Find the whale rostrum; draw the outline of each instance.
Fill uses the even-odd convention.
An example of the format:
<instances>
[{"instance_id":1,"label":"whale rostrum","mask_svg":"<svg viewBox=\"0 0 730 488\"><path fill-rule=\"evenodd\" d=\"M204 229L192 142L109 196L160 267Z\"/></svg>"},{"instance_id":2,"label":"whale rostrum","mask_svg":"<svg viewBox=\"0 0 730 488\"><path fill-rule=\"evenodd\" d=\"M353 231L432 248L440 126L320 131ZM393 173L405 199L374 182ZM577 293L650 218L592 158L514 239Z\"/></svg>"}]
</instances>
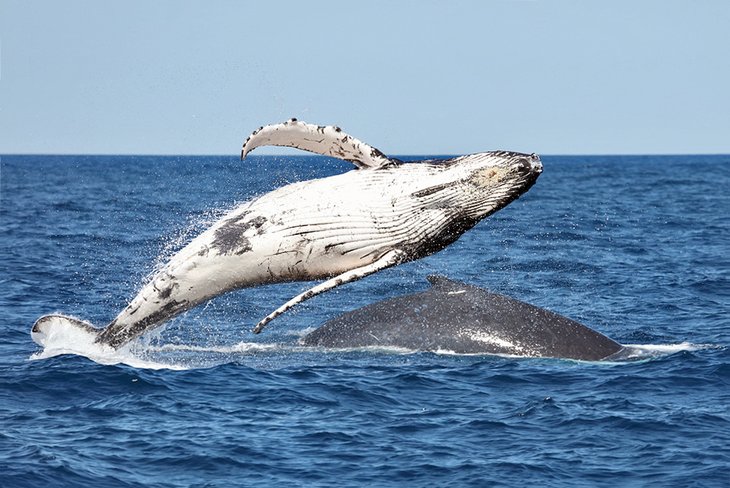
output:
<instances>
[{"instance_id":1,"label":"whale rostrum","mask_svg":"<svg viewBox=\"0 0 730 488\"><path fill-rule=\"evenodd\" d=\"M32 336L42 346L53 328L72 328L96 335L94 341L117 348L183 312L221 294L236 289L279 282L325 280L291 299L260 321L253 330L258 334L267 323L296 304L336 287L404 262L421 258L443 249L480 221L515 200L532 186L543 169L538 155L504 151L494 151L442 159L403 163L332 126L317 126L292 119L283 123L262 127L245 140L241 154L243 159L254 148L264 145L287 146L350 161L356 168L343 174L289 184L239 205L190 242L157 271L125 308L104 329L95 329L83 321L57 314L42 317L33 325Z\"/></svg>"}]
</instances>

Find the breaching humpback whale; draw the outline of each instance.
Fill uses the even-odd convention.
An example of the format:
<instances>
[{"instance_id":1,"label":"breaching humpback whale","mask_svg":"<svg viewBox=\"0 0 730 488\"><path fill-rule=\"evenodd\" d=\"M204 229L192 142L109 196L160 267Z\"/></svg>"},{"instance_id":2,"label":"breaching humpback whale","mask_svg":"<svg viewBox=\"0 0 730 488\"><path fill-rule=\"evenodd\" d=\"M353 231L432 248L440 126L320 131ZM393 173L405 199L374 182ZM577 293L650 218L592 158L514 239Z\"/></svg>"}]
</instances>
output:
<instances>
[{"instance_id":1,"label":"breaching humpback whale","mask_svg":"<svg viewBox=\"0 0 730 488\"><path fill-rule=\"evenodd\" d=\"M429 255L447 246L480 221L516 199L534 184L543 168L538 155L503 151L487 152L445 159L406 163L386 157L381 151L346 134L337 127L311 125L292 119L284 123L261 127L243 142L242 159L255 148L264 145L287 146L351 161L357 169L337 175L290 184L253 199L235 208L194 239L170 259L148 282L122 311L102 330L78 319L56 314L41 317L32 328L32 338L42 346L54 332L66 330L92 335L95 342L117 348L179 314L218 295L236 289L264 284L304 280L326 280L288 301L258 323L253 331L258 333L271 320L296 304L339 285L359 279L386 268Z\"/></svg>"},{"instance_id":2,"label":"breaching humpback whale","mask_svg":"<svg viewBox=\"0 0 730 488\"><path fill-rule=\"evenodd\" d=\"M573 320L527 303L477 287L454 281L441 276L428 276L432 287L426 291L397 297L374 303L336 317L302 338L303 345L331 348L398 347L412 350L469 354L502 354L527 357L546 357L596 361L624 357L630 349Z\"/></svg>"}]
</instances>

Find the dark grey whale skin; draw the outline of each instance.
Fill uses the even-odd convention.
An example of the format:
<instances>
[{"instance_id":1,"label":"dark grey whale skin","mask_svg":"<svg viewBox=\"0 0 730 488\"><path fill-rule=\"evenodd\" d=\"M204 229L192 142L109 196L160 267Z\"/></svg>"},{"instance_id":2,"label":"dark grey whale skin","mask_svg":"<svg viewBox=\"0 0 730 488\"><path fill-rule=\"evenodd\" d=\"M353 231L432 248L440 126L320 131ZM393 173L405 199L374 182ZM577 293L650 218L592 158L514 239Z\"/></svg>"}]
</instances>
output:
<instances>
[{"instance_id":1,"label":"dark grey whale skin","mask_svg":"<svg viewBox=\"0 0 730 488\"><path fill-rule=\"evenodd\" d=\"M303 345L329 348L398 347L421 351L447 351L463 354L507 354L516 356L561 358L592 361L618 359L627 348L607 337L573 320L518 300L477 287L454 281L441 276L428 276L432 288L425 291L380 301L341 315L327 322L301 339Z\"/></svg>"}]
</instances>

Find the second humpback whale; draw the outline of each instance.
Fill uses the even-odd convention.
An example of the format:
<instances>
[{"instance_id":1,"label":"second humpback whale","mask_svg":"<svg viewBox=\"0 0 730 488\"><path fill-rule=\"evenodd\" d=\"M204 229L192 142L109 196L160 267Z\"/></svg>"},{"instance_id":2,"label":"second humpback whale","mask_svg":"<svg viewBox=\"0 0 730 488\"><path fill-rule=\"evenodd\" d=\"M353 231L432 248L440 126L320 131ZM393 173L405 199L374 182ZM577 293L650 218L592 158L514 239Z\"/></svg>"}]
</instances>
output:
<instances>
[{"instance_id":1,"label":"second humpback whale","mask_svg":"<svg viewBox=\"0 0 730 488\"><path fill-rule=\"evenodd\" d=\"M157 271L125 308L102 330L75 318L57 314L42 316L32 327L31 335L42 347L58 334L82 335L79 339L118 348L175 316L216 296L235 289L290 281L325 280L282 305L258 323L254 331L259 333L266 323L298 303L342 284L362 278L385 268L427 256L446 247L483 219L516 199L533 185L543 169L538 156L514 152L494 151L444 159L406 163L385 157L382 152L346 134L337 127L311 125L292 119L287 122L260 128L245 141L241 154L243 159L254 148L264 145L289 146L350 161L358 168L343 174L287 185L238 206L189 243Z\"/></svg>"},{"instance_id":2,"label":"second humpback whale","mask_svg":"<svg viewBox=\"0 0 730 488\"><path fill-rule=\"evenodd\" d=\"M332 348L399 347L411 350L468 354L501 354L526 357L547 357L594 361L624 358L631 354L631 348L620 344L602 334L568 318L524 302L477 287L454 281L441 276L428 276L432 287L424 292L405 295L371 304L336 317L302 338L302 345Z\"/></svg>"}]
</instances>

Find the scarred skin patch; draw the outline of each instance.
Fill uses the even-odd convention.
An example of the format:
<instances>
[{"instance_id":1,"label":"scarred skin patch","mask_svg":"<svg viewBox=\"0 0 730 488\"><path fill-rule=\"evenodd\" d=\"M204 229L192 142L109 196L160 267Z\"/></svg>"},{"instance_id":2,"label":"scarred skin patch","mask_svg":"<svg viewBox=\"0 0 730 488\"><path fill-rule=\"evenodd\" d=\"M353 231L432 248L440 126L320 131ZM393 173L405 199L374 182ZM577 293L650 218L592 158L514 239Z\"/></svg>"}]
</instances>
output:
<instances>
[{"instance_id":1,"label":"scarred skin patch","mask_svg":"<svg viewBox=\"0 0 730 488\"><path fill-rule=\"evenodd\" d=\"M505 168L486 168L475 171L469 180L474 184L483 187L491 186L500 183L504 178L508 176L509 170Z\"/></svg>"},{"instance_id":2,"label":"scarred skin patch","mask_svg":"<svg viewBox=\"0 0 730 488\"><path fill-rule=\"evenodd\" d=\"M267 222L267 217L259 216L247 220L247 215L245 214L239 217L231 219L216 230L214 239L211 243L211 247L217 249L219 254L231 254L240 255L252 250L251 242L245 234L252 228L260 232L261 227Z\"/></svg>"}]
</instances>

